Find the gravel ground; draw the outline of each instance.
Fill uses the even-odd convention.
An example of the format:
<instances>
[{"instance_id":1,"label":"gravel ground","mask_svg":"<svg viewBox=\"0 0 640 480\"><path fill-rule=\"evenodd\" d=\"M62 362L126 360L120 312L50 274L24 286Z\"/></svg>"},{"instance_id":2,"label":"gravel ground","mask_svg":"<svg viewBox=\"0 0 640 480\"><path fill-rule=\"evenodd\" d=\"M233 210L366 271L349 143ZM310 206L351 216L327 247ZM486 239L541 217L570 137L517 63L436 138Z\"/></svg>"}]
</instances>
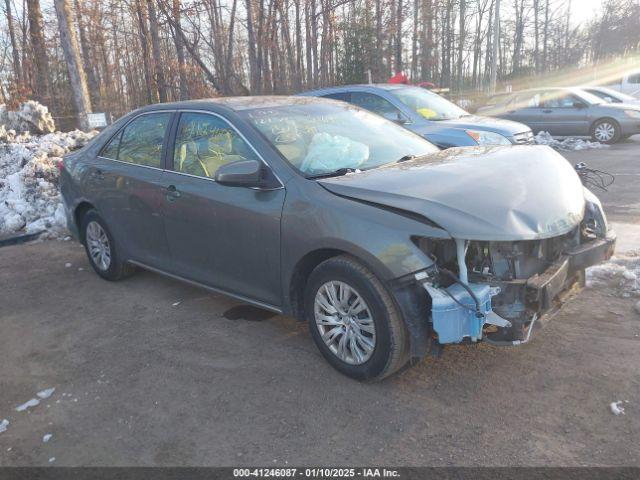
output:
<instances>
[{"instance_id":1,"label":"gravel ground","mask_svg":"<svg viewBox=\"0 0 640 480\"><path fill-rule=\"evenodd\" d=\"M73 242L52 241L0 248L0 418L10 422L0 437L0 465L351 465L618 465L640 465L640 317L633 309L635 298L621 298L614 287L591 288L578 295L527 346L503 348L482 345L447 348L443 358L430 359L379 384L362 384L339 375L320 357L303 323L247 308L232 300L145 272L119 283L107 283L91 272L81 247ZM566 154L570 161L585 161L595 167L623 174L602 198L612 219L633 234L640 222L638 188L640 138L609 149ZM38 405L20 412L14 409L50 386L57 390ZM619 400L626 413L614 416L609 405Z\"/></svg>"}]
</instances>

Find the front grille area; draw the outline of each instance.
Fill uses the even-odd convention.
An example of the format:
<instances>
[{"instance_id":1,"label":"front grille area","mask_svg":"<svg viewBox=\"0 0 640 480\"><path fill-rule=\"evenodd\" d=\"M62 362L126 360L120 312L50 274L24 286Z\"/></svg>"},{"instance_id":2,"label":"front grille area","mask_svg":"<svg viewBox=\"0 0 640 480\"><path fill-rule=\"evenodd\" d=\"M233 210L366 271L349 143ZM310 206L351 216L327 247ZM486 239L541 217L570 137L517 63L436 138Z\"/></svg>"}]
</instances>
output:
<instances>
[{"instance_id":1,"label":"front grille area","mask_svg":"<svg viewBox=\"0 0 640 480\"><path fill-rule=\"evenodd\" d=\"M519 133L513 135L514 142L517 144L533 144L534 142L534 136L531 130L528 131Z\"/></svg>"}]
</instances>

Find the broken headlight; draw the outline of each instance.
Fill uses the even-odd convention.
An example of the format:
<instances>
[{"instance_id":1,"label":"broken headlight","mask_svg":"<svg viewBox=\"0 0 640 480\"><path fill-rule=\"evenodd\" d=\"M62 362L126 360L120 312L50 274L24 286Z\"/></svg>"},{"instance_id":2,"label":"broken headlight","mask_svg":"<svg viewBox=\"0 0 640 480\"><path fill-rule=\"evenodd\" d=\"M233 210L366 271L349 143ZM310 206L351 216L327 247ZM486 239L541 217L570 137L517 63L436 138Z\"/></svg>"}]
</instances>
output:
<instances>
[{"instance_id":1,"label":"broken headlight","mask_svg":"<svg viewBox=\"0 0 640 480\"><path fill-rule=\"evenodd\" d=\"M598 237L605 237L608 230L607 220L600 201L592 192L585 188L584 190L585 200L585 214L582 226L584 233L597 236Z\"/></svg>"}]
</instances>

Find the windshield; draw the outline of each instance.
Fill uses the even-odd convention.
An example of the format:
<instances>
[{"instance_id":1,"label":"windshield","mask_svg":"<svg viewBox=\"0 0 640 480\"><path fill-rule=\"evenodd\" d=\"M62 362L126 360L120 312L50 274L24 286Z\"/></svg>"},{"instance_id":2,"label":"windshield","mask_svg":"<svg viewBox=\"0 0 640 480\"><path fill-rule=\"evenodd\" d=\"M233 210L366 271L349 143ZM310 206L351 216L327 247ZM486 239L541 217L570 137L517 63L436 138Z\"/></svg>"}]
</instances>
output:
<instances>
[{"instance_id":1,"label":"windshield","mask_svg":"<svg viewBox=\"0 0 640 480\"><path fill-rule=\"evenodd\" d=\"M463 116L469 115L466 111L437 94L418 87L408 87L389 90L390 93L406 105L428 120L448 120L457 119Z\"/></svg>"},{"instance_id":2,"label":"windshield","mask_svg":"<svg viewBox=\"0 0 640 480\"><path fill-rule=\"evenodd\" d=\"M415 134L392 122L353 106L331 102L325 103L311 103L245 110L242 114L283 156L292 165L308 178L348 169L366 170L397 161L409 156L419 156L439 151L437 147Z\"/></svg>"}]
</instances>

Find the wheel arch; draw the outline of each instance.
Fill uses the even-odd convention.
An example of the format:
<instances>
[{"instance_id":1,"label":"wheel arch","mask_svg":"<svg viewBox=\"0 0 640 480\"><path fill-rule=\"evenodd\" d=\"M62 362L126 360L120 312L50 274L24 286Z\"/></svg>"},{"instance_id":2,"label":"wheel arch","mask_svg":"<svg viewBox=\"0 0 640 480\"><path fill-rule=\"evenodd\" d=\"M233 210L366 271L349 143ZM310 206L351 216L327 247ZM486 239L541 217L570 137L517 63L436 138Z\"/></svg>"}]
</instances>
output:
<instances>
[{"instance_id":1,"label":"wheel arch","mask_svg":"<svg viewBox=\"0 0 640 480\"><path fill-rule=\"evenodd\" d=\"M612 117L608 116L603 116L597 118L591 123L589 131L590 135L594 135L595 126L600 122L605 120L610 122L614 124L618 129L621 135L622 130L619 121Z\"/></svg>"},{"instance_id":2,"label":"wheel arch","mask_svg":"<svg viewBox=\"0 0 640 480\"><path fill-rule=\"evenodd\" d=\"M385 269L383 265L375 265L375 258L367 258L366 252L359 252L357 248L349 248L346 246L334 246L328 247L317 248L308 252L299 259L295 264L292 270L287 283L287 301L285 301L285 310L300 321L305 321L304 294L308 277L317 266L328 259L342 255L349 255L369 270L388 288L387 282L391 273Z\"/></svg>"},{"instance_id":3,"label":"wheel arch","mask_svg":"<svg viewBox=\"0 0 640 480\"><path fill-rule=\"evenodd\" d=\"M78 230L78 236L81 243L84 244L84 233L81 227L82 220L85 214L89 211L93 209L95 210L95 206L87 201L82 201L74 208L74 219L76 226Z\"/></svg>"}]
</instances>

